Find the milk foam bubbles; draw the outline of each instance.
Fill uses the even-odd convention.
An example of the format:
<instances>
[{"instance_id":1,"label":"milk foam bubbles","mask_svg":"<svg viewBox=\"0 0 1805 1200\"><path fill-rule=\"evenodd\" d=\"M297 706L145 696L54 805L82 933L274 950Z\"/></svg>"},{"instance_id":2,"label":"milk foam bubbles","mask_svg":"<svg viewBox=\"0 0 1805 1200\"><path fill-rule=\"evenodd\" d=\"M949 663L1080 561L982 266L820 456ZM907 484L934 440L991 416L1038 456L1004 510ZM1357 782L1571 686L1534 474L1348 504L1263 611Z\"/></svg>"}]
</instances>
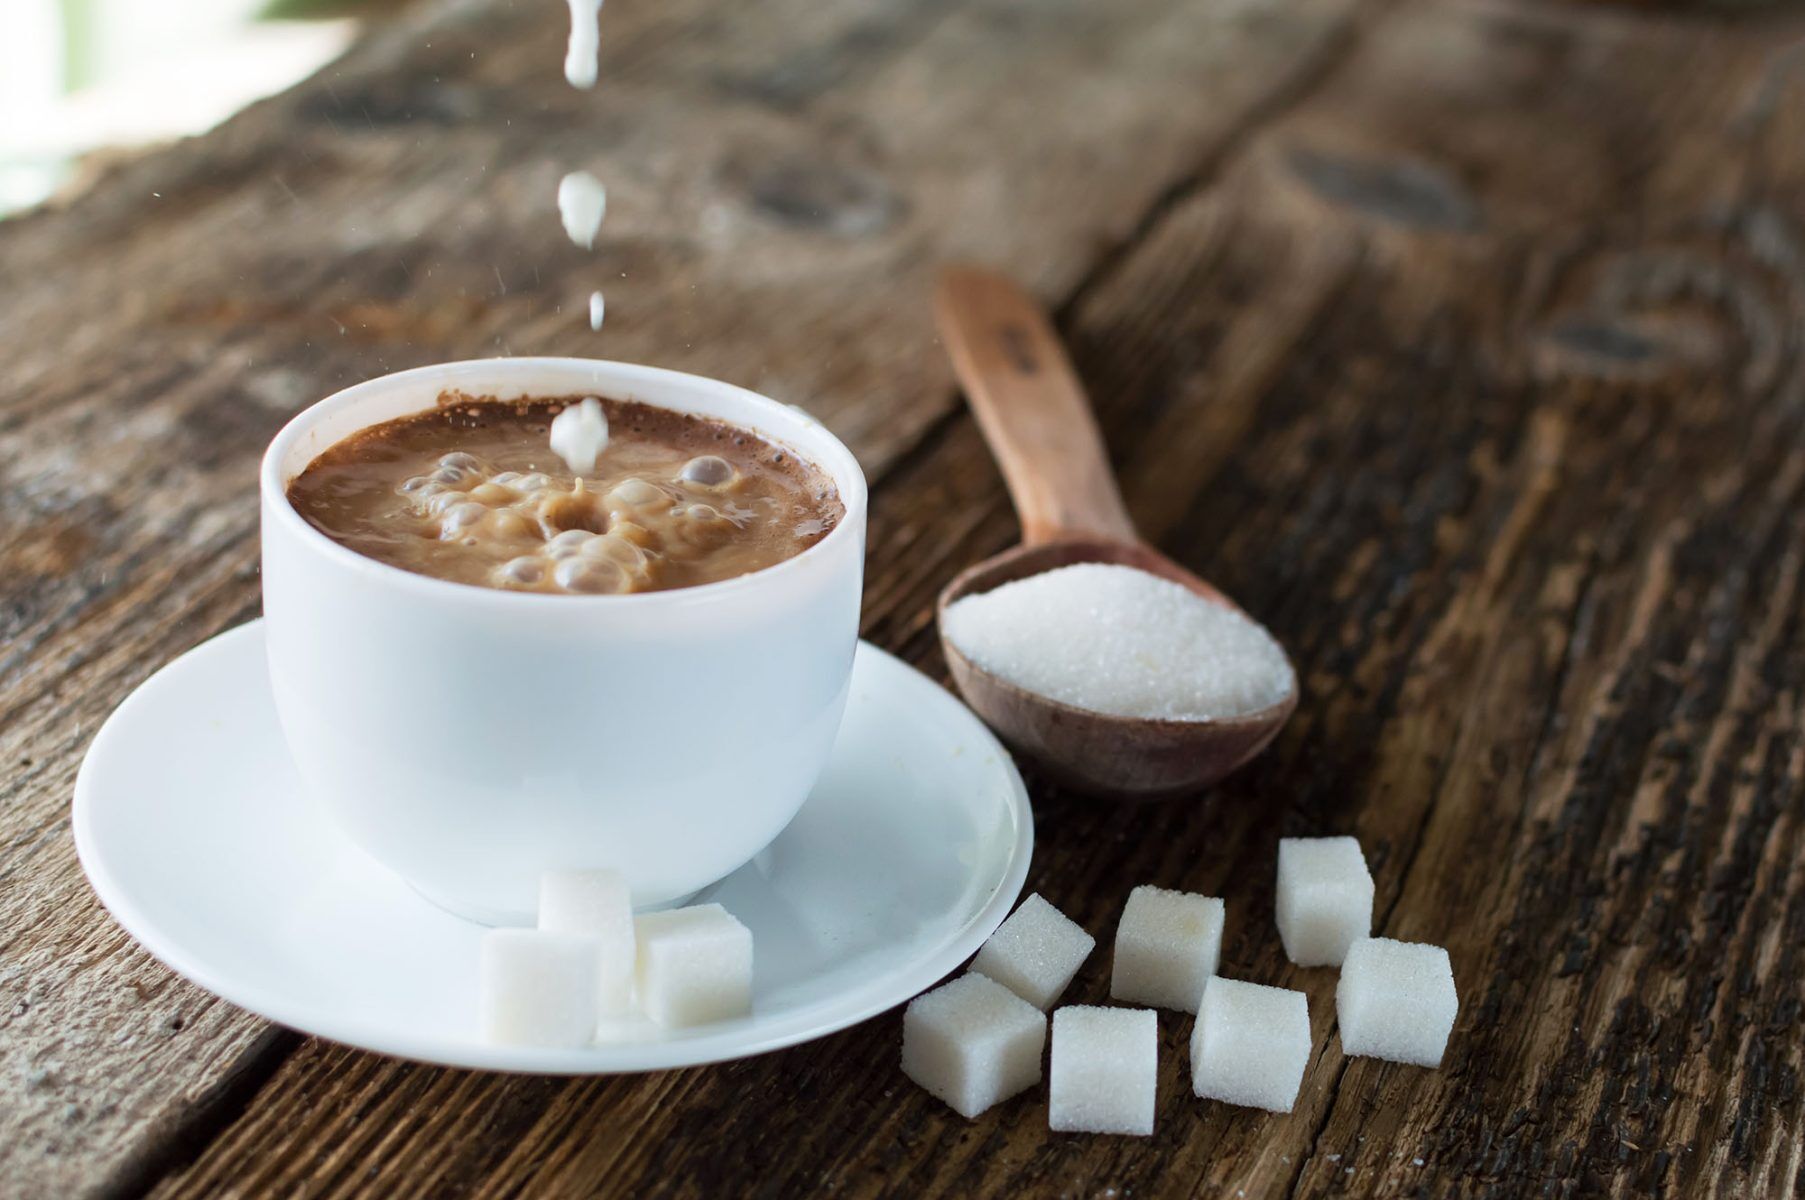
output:
<instances>
[{"instance_id":1,"label":"milk foam bubbles","mask_svg":"<svg viewBox=\"0 0 1805 1200\"><path fill-rule=\"evenodd\" d=\"M588 171L575 171L566 174L559 182L557 201L564 229L572 242L585 248L592 248L606 209L606 194L604 186Z\"/></svg>"}]
</instances>

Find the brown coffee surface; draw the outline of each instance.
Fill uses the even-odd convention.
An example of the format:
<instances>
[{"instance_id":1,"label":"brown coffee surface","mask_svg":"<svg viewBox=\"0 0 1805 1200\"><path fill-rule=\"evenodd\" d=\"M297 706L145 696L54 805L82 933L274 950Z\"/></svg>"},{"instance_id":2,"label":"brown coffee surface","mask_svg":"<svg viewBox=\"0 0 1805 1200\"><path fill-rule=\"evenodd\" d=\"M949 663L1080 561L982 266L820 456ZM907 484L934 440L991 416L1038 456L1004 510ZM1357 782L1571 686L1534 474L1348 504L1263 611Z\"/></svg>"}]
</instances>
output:
<instances>
[{"instance_id":1,"label":"brown coffee surface","mask_svg":"<svg viewBox=\"0 0 1805 1200\"><path fill-rule=\"evenodd\" d=\"M592 473L577 477L548 446L551 419L582 397L502 401L447 393L436 409L365 429L327 449L288 485L287 498L300 515L332 540L373 559L423 575L486 587L549 593L625 593L690 587L739 576L789 559L827 535L845 511L831 481L820 469L744 428L630 401L602 398L611 436Z\"/></svg>"}]
</instances>

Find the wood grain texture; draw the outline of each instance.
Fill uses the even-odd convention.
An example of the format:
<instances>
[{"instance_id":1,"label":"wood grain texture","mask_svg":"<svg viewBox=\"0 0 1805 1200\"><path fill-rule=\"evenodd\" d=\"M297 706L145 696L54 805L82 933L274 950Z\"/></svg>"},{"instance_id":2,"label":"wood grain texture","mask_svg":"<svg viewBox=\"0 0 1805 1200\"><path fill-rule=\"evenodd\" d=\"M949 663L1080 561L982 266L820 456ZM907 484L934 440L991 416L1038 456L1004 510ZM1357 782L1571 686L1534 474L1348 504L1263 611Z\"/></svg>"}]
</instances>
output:
<instances>
[{"instance_id":1,"label":"wood grain texture","mask_svg":"<svg viewBox=\"0 0 1805 1200\"><path fill-rule=\"evenodd\" d=\"M617 85L586 99L553 87L559 32L526 6L449 4L380 35L328 75L200 140L127 169L73 209L0 225L6 360L0 367L0 762L0 1175L18 1195L925 1195L1790 1195L1802 1187L1805 976L1805 637L1805 85L1788 16L1715 24L1609 10L1407 0L1388 10L1213 3L716 5L614 1L603 41ZM1268 756L1198 799L1125 812L1038 789L1035 887L1106 940L1129 886L1145 880L1229 897L1224 973L1307 990L1318 1048L1295 1113L1275 1118L1191 1098L1182 1019L1163 1017L1158 1133L1147 1141L1051 1135L1032 1095L967 1124L899 1077L894 1014L805 1047L718 1068L592 1081L500 1077L411 1066L268 1030L162 972L98 913L74 865L63 814L76 760L101 715L174 652L255 612L254 454L285 415L330 387L385 367L501 349L594 352L578 311L599 263L623 271L602 350L720 374L811 404L854 442L875 479L866 634L934 669L932 597L957 569L1016 540L1001 482L952 398L927 326L926 272L935 258L977 255L1022 275L1061 312L1140 530L1273 627L1300 666L1302 706ZM1285 965L1269 917L1278 836L1356 832L1374 865L1381 932L1448 945L1464 1004L1441 1072L1340 1057L1329 973ZM560 245L547 200L558 171L580 159L611 181L610 247L587 261ZM1106 996L1107 954L1082 970L1070 998Z\"/></svg>"}]
</instances>

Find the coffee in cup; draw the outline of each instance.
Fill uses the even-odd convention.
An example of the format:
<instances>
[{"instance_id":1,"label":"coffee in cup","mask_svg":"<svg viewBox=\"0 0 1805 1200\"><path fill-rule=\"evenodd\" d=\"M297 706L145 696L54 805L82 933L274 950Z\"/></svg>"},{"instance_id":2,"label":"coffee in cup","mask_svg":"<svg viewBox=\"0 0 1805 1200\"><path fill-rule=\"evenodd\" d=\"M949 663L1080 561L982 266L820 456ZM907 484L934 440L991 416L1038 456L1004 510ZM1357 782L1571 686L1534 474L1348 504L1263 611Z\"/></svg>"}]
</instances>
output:
<instances>
[{"instance_id":1,"label":"coffee in cup","mask_svg":"<svg viewBox=\"0 0 1805 1200\"><path fill-rule=\"evenodd\" d=\"M791 557L826 537L845 512L828 474L786 448L725 422L626 400L600 399L606 430L606 451L576 472L550 448L551 423L584 397L497 399L451 391L431 409L363 429L328 448L288 485L287 500L313 527L340 544L376 560L439 579L516 591L568 594L632 593L698 586L757 571Z\"/></svg>"}]
</instances>

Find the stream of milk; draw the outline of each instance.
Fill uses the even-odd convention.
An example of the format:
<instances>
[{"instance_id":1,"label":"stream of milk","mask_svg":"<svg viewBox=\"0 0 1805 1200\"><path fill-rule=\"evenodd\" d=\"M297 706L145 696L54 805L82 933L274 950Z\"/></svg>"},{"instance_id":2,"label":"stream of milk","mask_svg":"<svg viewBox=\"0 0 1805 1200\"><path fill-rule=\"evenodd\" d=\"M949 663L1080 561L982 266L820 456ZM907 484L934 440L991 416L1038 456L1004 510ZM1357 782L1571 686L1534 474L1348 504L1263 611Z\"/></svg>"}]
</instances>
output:
<instances>
[{"instance_id":1,"label":"stream of milk","mask_svg":"<svg viewBox=\"0 0 1805 1200\"><path fill-rule=\"evenodd\" d=\"M565 63L565 76L572 86L583 89L593 88L598 79L599 13L603 0L568 0L571 20L571 26Z\"/></svg>"}]
</instances>

